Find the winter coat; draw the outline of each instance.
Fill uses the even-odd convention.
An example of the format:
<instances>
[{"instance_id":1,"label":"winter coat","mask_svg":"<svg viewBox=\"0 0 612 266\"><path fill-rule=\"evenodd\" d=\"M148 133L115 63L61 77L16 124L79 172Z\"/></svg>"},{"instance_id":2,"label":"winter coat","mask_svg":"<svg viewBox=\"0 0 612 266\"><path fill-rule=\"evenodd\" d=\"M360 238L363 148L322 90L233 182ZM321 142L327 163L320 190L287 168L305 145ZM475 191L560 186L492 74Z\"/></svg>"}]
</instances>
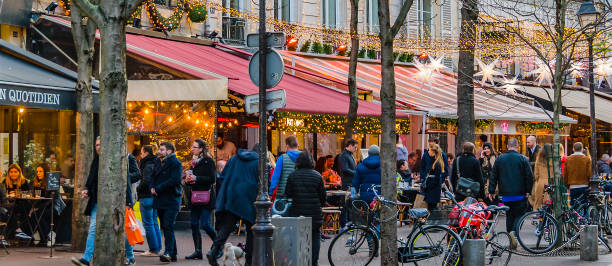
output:
<instances>
[{"instance_id":1,"label":"winter coat","mask_svg":"<svg viewBox=\"0 0 612 266\"><path fill-rule=\"evenodd\" d=\"M453 164L451 178L451 182L454 187L454 191L456 191L458 181L460 177L468 178L472 181L480 183L480 190L475 196L476 198L480 198L484 199L484 191L485 185L482 173L481 165L479 161L473 153L463 153L453 160ZM457 193L457 200L462 201L466 197Z\"/></svg>"},{"instance_id":2,"label":"winter coat","mask_svg":"<svg viewBox=\"0 0 612 266\"><path fill-rule=\"evenodd\" d=\"M215 208L217 212L228 212L237 216L251 224L255 223L255 208L253 204L256 200L258 189L258 155L257 151L245 150L240 149L238 153L229 160L221 174L222 180L218 191Z\"/></svg>"},{"instance_id":3,"label":"winter coat","mask_svg":"<svg viewBox=\"0 0 612 266\"><path fill-rule=\"evenodd\" d=\"M301 151L297 150L291 150L286 153L282 155L277 159L275 167L271 178L270 189L269 193L271 196L276 188L277 190L277 196L281 196L285 193L284 189L285 189L288 177L295 169L295 162Z\"/></svg>"},{"instance_id":4,"label":"winter coat","mask_svg":"<svg viewBox=\"0 0 612 266\"><path fill-rule=\"evenodd\" d=\"M293 217L303 216L312 218L312 223L313 227L320 227L322 223L322 207L325 203L326 199L326 192L323 180L320 174L316 171L312 169L297 169L289 176L287 184L286 193L287 197L294 201L288 211L288 216Z\"/></svg>"},{"instance_id":5,"label":"winter coat","mask_svg":"<svg viewBox=\"0 0 612 266\"><path fill-rule=\"evenodd\" d=\"M182 168L181 162L177 158L175 153L169 155L162 161L161 166L154 174L152 178L151 188L154 188L157 195L154 198L154 208L159 209L172 209L176 210L180 209L182 188L181 186Z\"/></svg>"},{"instance_id":6,"label":"winter coat","mask_svg":"<svg viewBox=\"0 0 612 266\"><path fill-rule=\"evenodd\" d=\"M90 216L93 209L97 202L98 180L99 159L99 155L95 154L90 166L89 174L86 182L85 187L88 192L88 201L84 213L86 216Z\"/></svg>"},{"instance_id":7,"label":"winter coat","mask_svg":"<svg viewBox=\"0 0 612 266\"><path fill-rule=\"evenodd\" d=\"M420 175L421 179L422 179L428 175L428 171L435 160L436 159L429 156L428 150L425 150L421 161L420 164ZM448 164L448 158L446 154L442 152L442 156L444 163L445 173L447 173L445 177L449 175L448 173L450 173L450 168Z\"/></svg>"},{"instance_id":8,"label":"winter coat","mask_svg":"<svg viewBox=\"0 0 612 266\"><path fill-rule=\"evenodd\" d=\"M140 183L137 188L137 194L139 199L148 198L152 197L151 193L151 189L150 185L152 181L152 177L156 170L161 167L161 160L156 156L151 154L144 158L140 160L140 170L142 174L142 179Z\"/></svg>"},{"instance_id":9,"label":"winter coat","mask_svg":"<svg viewBox=\"0 0 612 266\"><path fill-rule=\"evenodd\" d=\"M446 169L442 172L443 168L438 162L433 168L434 161L432 157L426 156L431 159L423 160L422 166L426 166L425 167L424 175L421 175L421 182L426 182L426 189L422 192L424 192L425 202L431 204L440 202L441 190L442 184L448 175L449 174L447 165L445 164ZM447 161L445 158L444 160L446 163Z\"/></svg>"},{"instance_id":10,"label":"winter coat","mask_svg":"<svg viewBox=\"0 0 612 266\"><path fill-rule=\"evenodd\" d=\"M372 185L381 185L381 168L380 157L377 155L370 155L359 164L356 169L354 177L352 181L352 185L359 194L359 198L367 203L371 203L374 197L374 193L371 189Z\"/></svg>"},{"instance_id":11,"label":"winter coat","mask_svg":"<svg viewBox=\"0 0 612 266\"><path fill-rule=\"evenodd\" d=\"M127 180L126 195L126 206L132 206L134 202L133 200L132 193L131 185L134 183L138 182L142 177L140 170L138 166L138 163L136 159L132 154L128 154Z\"/></svg>"},{"instance_id":12,"label":"winter coat","mask_svg":"<svg viewBox=\"0 0 612 266\"><path fill-rule=\"evenodd\" d=\"M550 173L546 162L545 160L542 162L537 161L534 167L534 184L532 190L532 192L530 196L529 201L533 208L535 210L539 209L542 205L544 201L548 199L548 195L544 193L544 187L548 184L549 174L552 176L553 175L552 166L552 160L548 160L551 167Z\"/></svg>"},{"instance_id":13,"label":"winter coat","mask_svg":"<svg viewBox=\"0 0 612 266\"><path fill-rule=\"evenodd\" d=\"M537 157L537 156L541 149L541 146L537 145L536 144L534 151L532 152L530 148L527 148L527 156L529 160L529 162L532 168L532 171L535 164Z\"/></svg>"},{"instance_id":14,"label":"winter coat","mask_svg":"<svg viewBox=\"0 0 612 266\"><path fill-rule=\"evenodd\" d=\"M598 172L598 173L603 174L611 174L612 172L610 165L609 165L605 162L601 160L599 160L598 162L597 160Z\"/></svg>"},{"instance_id":15,"label":"winter coat","mask_svg":"<svg viewBox=\"0 0 612 266\"><path fill-rule=\"evenodd\" d=\"M569 188L573 185L588 185L592 175L592 169L591 158L586 156L581 153L575 153L566 158L566 168L563 174L565 185Z\"/></svg>"},{"instance_id":16,"label":"winter coat","mask_svg":"<svg viewBox=\"0 0 612 266\"><path fill-rule=\"evenodd\" d=\"M488 188L490 194L494 194L497 186L498 188L500 196L521 196L531 192L532 190L534 179L528 158L524 156L516 151L511 150L498 157L492 169L490 184Z\"/></svg>"},{"instance_id":17,"label":"winter coat","mask_svg":"<svg viewBox=\"0 0 612 266\"><path fill-rule=\"evenodd\" d=\"M186 193L188 205L189 208L193 208L195 206L204 208L209 210L214 208L215 204L215 194L214 185L216 181L216 166L215 162L212 158L208 157L204 157L199 160L191 169L196 177L195 183L193 184L187 183L188 190ZM191 195L192 191L210 191L210 203L203 205L192 205L191 200Z\"/></svg>"},{"instance_id":18,"label":"winter coat","mask_svg":"<svg viewBox=\"0 0 612 266\"><path fill-rule=\"evenodd\" d=\"M341 177L341 180L343 187L350 186L354 177L356 168L355 164L355 160L352 153L345 148L338 158L338 172Z\"/></svg>"},{"instance_id":19,"label":"winter coat","mask_svg":"<svg viewBox=\"0 0 612 266\"><path fill-rule=\"evenodd\" d=\"M488 156L481 157L479 158L483 175L483 177L485 184L485 193L489 194L488 193L488 189L490 182L491 174L493 167L494 164L497 158L497 156L493 154L491 154L491 155L487 157Z\"/></svg>"}]
</instances>

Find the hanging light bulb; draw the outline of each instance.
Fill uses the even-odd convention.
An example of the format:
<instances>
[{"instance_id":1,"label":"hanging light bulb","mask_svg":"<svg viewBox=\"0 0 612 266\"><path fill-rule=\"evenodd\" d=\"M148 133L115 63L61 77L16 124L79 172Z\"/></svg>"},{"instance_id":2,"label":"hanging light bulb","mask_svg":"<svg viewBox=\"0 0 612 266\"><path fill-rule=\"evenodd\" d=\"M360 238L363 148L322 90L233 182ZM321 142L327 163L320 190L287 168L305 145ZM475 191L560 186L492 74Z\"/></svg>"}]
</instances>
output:
<instances>
[{"instance_id":1,"label":"hanging light bulb","mask_svg":"<svg viewBox=\"0 0 612 266\"><path fill-rule=\"evenodd\" d=\"M196 124L199 124L200 122L199 118L197 121L196 119Z\"/></svg>"},{"instance_id":2,"label":"hanging light bulb","mask_svg":"<svg viewBox=\"0 0 612 266\"><path fill-rule=\"evenodd\" d=\"M178 103L177 105L176 103L174 106L175 109L178 109L179 107Z\"/></svg>"},{"instance_id":3,"label":"hanging light bulb","mask_svg":"<svg viewBox=\"0 0 612 266\"><path fill-rule=\"evenodd\" d=\"M149 108L145 109L144 113L147 114L149 114L149 109L147 109Z\"/></svg>"},{"instance_id":4,"label":"hanging light bulb","mask_svg":"<svg viewBox=\"0 0 612 266\"><path fill-rule=\"evenodd\" d=\"M168 120L168 122L172 122L173 118L172 120L172 117L169 117Z\"/></svg>"}]
</instances>

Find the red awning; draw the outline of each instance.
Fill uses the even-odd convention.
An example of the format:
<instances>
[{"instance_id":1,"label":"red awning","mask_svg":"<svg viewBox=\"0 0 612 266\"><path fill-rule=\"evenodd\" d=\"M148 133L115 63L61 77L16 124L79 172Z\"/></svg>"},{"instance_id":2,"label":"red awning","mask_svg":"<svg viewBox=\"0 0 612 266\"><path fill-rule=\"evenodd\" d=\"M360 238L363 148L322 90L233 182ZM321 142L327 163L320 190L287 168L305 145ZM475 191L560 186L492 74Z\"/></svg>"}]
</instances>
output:
<instances>
[{"instance_id":1,"label":"red awning","mask_svg":"<svg viewBox=\"0 0 612 266\"><path fill-rule=\"evenodd\" d=\"M243 95L249 95L258 93L258 88L250 80L248 70L248 60L241 57L214 47L196 44L173 41L138 35L127 34L127 51L137 55L202 79L210 79L222 76L229 78L228 89ZM285 89L287 97L287 105L281 111L346 115L348 109L349 99L347 95L308 81L285 73L283 79L275 89ZM361 100L359 101L358 116L381 116L380 105ZM408 117L408 114L397 114L402 117Z\"/></svg>"}]
</instances>

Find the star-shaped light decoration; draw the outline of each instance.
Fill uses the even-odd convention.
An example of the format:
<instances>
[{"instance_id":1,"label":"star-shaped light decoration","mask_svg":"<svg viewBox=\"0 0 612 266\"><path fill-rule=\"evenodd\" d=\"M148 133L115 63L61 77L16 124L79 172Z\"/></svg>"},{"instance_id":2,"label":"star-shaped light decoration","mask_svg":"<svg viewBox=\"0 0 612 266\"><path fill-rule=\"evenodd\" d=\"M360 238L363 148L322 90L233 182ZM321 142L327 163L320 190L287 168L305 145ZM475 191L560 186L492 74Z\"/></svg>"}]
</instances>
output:
<instances>
[{"instance_id":1,"label":"star-shaped light decoration","mask_svg":"<svg viewBox=\"0 0 612 266\"><path fill-rule=\"evenodd\" d=\"M440 73L440 69L444 69L446 68L442 62L444 58L444 54L436 58L431 57L431 62L430 60L429 66L432 72L436 72Z\"/></svg>"},{"instance_id":2,"label":"star-shaped light decoration","mask_svg":"<svg viewBox=\"0 0 612 266\"><path fill-rule=\"evenodd\" d=\"M539 85L540 87L543 82L548 83L552 88L552 74L550 69L547 64L546 64L542 61L539 59L536 60L537 68L530 72L526 74L529 75L537 75L536 80L537 82L538 80L538 87ZM552 69L552 65L551 63L551 67Z\"/></svg>"},{"instance_id":3,"label":"star-shaped light decoration","mask_svg":"<svg viewBox=\"0 0 612 266\"><path fill-rule=\"evenodd\" d=\"M493 76L503 75L499 72L495 70L495 65L497 64L498 60L496 59L492 62L490 64L486 64L479 59L476 59L478 64L481 71L473 75L476 76L482 76L481 83L481 85L485 85L486 81L490 81L492 86L494 83Z\"/></svg>"},{"instance_id":4,"label":"star-shaped light decoration","mask_svg":"<svg viewBox=\"0 0 612 266\"><path fill-rule=\"evenodd\" d=\"M429 65L423 64L417 60L415 60L415 65L418 70L417 75L416 73L417 77L421 80L422 84L421 85L423 88L424 82L428 82L431 88L431 82L433 75L433 70L431 66Z\"/></svg>"},{"instance_id":5,"label":"star-shaped light decoration","mask_svg":"<svg viewBox=\"0 0 612 266\"><path fill-rule=\"evenodd\" d=\"M612 59L599 59L595 61L593 73L597 76L600 77L599 84L598 86L600 86L604 79L605 79L610 86L611 82L612 70Z\"/></svg>"},{"instance_id":6,"label":"star-shaped light decoration","mask_svg":"<svg viewBox=\"0 0 612 266\"><path fill-rule=\"evenodd\" d=\"M570 74L570 75L574 77L575 78L580 78L584 77L584 72L587 70L582 62L574 62L573 64L572 62L570 69L569 68Z\"/></svg>"},{"instance_id":7,"label":"star-shaped light decoration","mask_svg":"<svg viewBox=\"0 0 612 266\"><path fill-rule=\"evenodd\" d=\"M516 94L516 90L520 88L521 86L516 84L518 79L518 76L513 77L515 78L510 79L510 80L505 77L503 77L503 86L500 87L504 89L507 94L512 94L512 95Z\"/></svg>"}]
</instances>

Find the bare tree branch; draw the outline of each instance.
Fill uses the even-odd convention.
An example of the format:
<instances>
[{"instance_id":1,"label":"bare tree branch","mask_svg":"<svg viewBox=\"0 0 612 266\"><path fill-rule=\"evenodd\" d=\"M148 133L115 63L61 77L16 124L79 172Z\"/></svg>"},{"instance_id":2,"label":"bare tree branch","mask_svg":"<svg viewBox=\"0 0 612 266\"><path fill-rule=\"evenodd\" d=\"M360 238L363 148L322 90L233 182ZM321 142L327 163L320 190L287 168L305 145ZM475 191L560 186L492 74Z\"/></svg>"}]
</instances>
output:
<instances>
[{"instance_id":1,"label":"bare tree branch","mask_svg":"<svg viewBox=\"0 0 612 266\"><path fill-rule=\"evenodd\" d=\"M390 30L392 36L396 36L399 31L403 25L409 11L413 3L413 0L405 0L405 2L403 3L399 13L398 16L393 24L393 25Z\"/></svg>"},{"instance_id":2,"label":"bare tree branch","mask_svg":"<svg viewBox=\"0 0 612 266\"><path fill-rule=\"evenodd\" d=\"M99 5L95 5L93 4L88 0L72 0L73 3L85 13L87 17L94 20L95 23L99 26L104 25L106 20L101 9L100 9Z\"/></svg>"}]
</instances>

